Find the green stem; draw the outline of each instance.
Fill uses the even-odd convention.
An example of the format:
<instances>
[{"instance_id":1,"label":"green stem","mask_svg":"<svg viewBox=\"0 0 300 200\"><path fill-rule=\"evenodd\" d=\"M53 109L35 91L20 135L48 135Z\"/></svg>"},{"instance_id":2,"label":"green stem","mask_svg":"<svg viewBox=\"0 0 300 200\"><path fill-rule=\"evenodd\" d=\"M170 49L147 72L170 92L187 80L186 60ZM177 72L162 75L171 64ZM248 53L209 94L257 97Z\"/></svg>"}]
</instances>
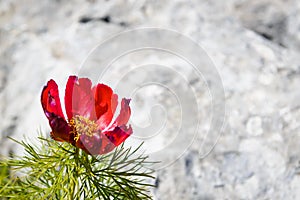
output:
<instances>
[{"instance_id":1,"label":"green stem","mask_svg":"<svg viewBox=\"0 0 300 200\"><path fill-rule=\"evenodd\" d=\"M79 163L79 149L77 148L75 148L74 156L75 164L74 170L70 173L72 173L72 178L70 183L71 185L71 189L69 197L70 200L78 199L79 200L80 198L79 191L79 181L78 183L79 175L80 166Z\"/></svg>"}]
</instances>

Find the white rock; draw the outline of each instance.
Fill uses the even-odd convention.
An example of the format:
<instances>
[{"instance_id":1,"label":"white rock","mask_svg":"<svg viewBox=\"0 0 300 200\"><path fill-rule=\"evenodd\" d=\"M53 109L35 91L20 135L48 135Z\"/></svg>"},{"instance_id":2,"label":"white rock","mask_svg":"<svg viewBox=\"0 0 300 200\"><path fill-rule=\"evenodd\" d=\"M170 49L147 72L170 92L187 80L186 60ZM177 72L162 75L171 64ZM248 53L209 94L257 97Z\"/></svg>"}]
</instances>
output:
<instances>
[{"instance_id":1,"label":"white rock","mask_svg":"<svg viewBox=\"0 0 300 200\"><path fill-rule=\"evenodd\" d=\"M262 125L262 121L260 117L257 116L249 118L246 126L248 134L252 135L253 136L257 136L262 134L263 132Z\"/></svg>"}]
</instances>

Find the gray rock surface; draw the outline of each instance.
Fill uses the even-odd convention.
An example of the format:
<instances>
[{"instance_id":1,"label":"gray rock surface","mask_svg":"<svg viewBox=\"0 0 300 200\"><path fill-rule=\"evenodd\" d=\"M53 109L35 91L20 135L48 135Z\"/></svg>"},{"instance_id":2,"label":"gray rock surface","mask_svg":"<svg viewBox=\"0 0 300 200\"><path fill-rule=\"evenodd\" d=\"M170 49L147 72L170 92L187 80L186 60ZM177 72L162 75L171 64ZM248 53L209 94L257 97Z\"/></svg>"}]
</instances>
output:
<instances>
[{"instance_id":1,"label":"gray rock surface","mask_svg":"<svg viewBox=\"0 0 300 200\"><path fill-rule=\"evenodd\" d=\"M181 143L170 149L164 146L177 130L180 122L180 109L174 98L170 98L164 90L151 87L145 90L139 98L133 99L133 106L140 112L134 111L132 122L137 128L153 123L162 126L155 118L168 113L167 133L159 135L161 143L152 142L148 144L165 147L155 159L171 159L174 163L157 171L156 188L152 191L156 199L300 199L300 180L298 162L300 158L300 136L299 132L300 106L300 75L300 2L296 0L262 0L192 1L118 0L114 1L86 0L67 1L63 0L53 1L49 0L43 1L30 0L26 1L8 0L0 2L0 135L1 153L6 154L10 151L19 152L23 151L7 140L6 135L21 139L25 136L34 141L39 127L44 134L49 132L48 123L42 111L39 100L41 90L46 81L53 77L58 83L62 93L67 77L80 71L80 65L92 48L112 35L138 27L157 27L175 30L193 39L204 49L216 65L222 79L226 98L226 116L224 129L214 149L207 157L199 159L199 143L197 138L191 146L183 152ZM209 124L210 108L210 96L202 82L196 79L194 93L201 107L199 115L201 121L199 129L200 133L205 132ZM174 79L158 70L156 78L168 85L179 88L184 92L192 92L182 86L180 79ZM111 76L117 75L143 62L132 56L131 62L120 59L117 65L122 66L111 72ZM179 61L171 59L167 60L161 55L147 58L149 62L163 60L163 64L172 66L181 65ZM194 80L190 68L180 68L182 77L186 75L191 84ZM164 107L156 116L151 114L151 107L155 102ZM187 138L193 135L190 127L186 123L185 132ZM209 136L205 139L210 143L215 143L214 139ZM177 152L184 154L176 160ZM129 78L129 83L134 82L135 78ZM191 125L195 115L191 114Z\"/></svg>"}]
</instances>

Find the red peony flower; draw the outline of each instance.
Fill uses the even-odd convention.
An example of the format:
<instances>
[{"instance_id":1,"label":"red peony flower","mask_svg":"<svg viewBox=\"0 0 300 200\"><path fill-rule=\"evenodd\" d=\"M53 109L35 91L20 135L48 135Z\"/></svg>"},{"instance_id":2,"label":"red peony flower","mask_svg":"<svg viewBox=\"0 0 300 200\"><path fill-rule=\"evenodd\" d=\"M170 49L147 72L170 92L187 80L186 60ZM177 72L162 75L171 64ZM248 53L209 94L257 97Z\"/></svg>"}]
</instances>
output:
<instances>
[{"instance_id":1,"label":"red peony flower","mask_svg":"<svg viewBox=\"0 0 300 200\"><path fill-rule=\"evenodd\" d=\"M112 123L112 121L118 102L118 97L109 86L102 84L98 84L92 87L91 81L87 78L79 78L75 76L70 76L67 83L65 91L65 105L67 121L62 111L59 95L58 87L55 81L51 79L43 89L41 97L41 101L44 112L49 121L50 126L52 130L50 134L53 139L58 141L71 143L73 145L82 149L86 152L93 155L108 153L123 142L132 134L132 127L126 125L131 115L131 110L129 105L130 99L122 98L120 113Z\"/></svg>"}]
</instances>

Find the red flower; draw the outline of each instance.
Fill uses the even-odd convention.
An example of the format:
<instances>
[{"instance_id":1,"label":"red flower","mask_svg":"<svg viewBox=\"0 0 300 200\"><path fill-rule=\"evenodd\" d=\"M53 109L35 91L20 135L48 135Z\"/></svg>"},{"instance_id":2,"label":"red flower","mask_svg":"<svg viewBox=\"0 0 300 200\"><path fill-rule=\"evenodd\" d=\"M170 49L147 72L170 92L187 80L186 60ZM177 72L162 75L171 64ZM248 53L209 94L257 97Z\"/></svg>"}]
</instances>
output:
<instances>
[{"instance_id":1,"label":"red flower","mask_svg":"<svg viewBox=\"0 0 300 200\"><path fill-rule=\"evenodd\" d=\"M68 121L65 117L62 111L59 95L58 87L55 81L51 79L43 89L41 97L41 101L44 112L49 121L50 126L52 130L50 134L54 140L68 142L92 155L103 154L110 152L117 146L124 142L126 138L132 134L132 127L126 125L131 115L131 110L129 106L130 99L122 98L120 113L112 123L112 121L118 102L118 97L109 86L102 84L98 84L92 87L91 81L87 78L79 78L75 76L70 76L67 83L65 91L65 107Z\"/></svg>"}]
</instances>

